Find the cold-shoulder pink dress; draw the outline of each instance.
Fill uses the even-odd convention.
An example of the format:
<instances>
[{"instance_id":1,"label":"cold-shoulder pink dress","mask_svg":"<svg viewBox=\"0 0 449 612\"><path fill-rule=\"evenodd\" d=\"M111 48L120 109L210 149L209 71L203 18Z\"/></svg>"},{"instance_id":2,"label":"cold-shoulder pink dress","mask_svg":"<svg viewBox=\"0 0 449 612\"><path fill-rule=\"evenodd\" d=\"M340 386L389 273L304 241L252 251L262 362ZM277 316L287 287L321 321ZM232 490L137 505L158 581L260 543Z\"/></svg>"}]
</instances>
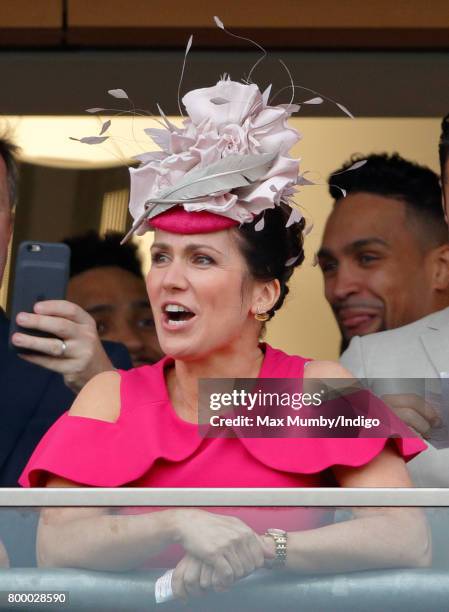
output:
<instances>
[{"instance_id":1,"label":"cold-shoulder pink dress","mask_svg":"<svg viewBox=\"0 0 449 612\"><path fill-rule=\"evenodd\" d=\"M121 411L117 422L109 422L65 414L53 425L38 445L21 476L20 485L27 487L39 486L45 474L57 475L85 486L100 487L246 487L293 488L336 486L332 471L333 465L363 466L379 454L387 442L388 438L232 438L228 437L204 438L199 434L197 425L182 420L171 405L165 380L165 371L174 361L167 357L156 364L121 372ZM233 508L210 509L216 512L237 516L260 534L271 526L293 531L315 528L329 521L329 512L323 509L311 508ZM302 378L307 360L298 356L291 356L264 343L264 360L258 378ZM407 461L426 448L421 439L415 436L394 440L398 452ZM183 553L178 547L171 547L149 563L155 567L173 566Z\"/></svg>"}]
</instances>

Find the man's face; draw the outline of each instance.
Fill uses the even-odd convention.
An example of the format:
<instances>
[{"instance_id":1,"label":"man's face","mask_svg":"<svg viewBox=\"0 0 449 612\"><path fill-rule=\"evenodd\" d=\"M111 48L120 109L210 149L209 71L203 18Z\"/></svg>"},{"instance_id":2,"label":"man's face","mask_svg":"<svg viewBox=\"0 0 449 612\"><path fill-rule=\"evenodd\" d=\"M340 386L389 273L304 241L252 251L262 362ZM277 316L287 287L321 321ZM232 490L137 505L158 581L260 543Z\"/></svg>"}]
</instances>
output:
<instances>
[{"instance_id":1,"label":"man's face","mask_svg":"<svg viewBox=\"0 0 449 612\"><path fill-rule=\"evenodd\" d=\"M100 338L122 343L127 347L135 367L145 364L157 362L163 355L158 342L152 313L149 303L144 280L118 266L93 268L76 275L70 279L68 286L67 299L79 305L95 319Z\"/></svg>"},{"instance_id":2,"label":"man's face","mask_svg":"<svg viewBox=\"0 0 449 612\"><path fill-rule=\"evenodd\" d=\"M354 336L364 335L398 327L414 321L433 312L433 292L430 278L428 258L406 218L407 212L406 205L398 199L365 193L354 193L337 202L327 222L318 259L324 277L325 295L333 310L345 342Z\"/></svg>"},{"instance_id":3,"label":"man's face","mask_svg":"<svg viewBox=\"0 0 449 612\"><path fill-rule=\"evenodd\" d=\"M0 286L2 280L6 263L9 242L12 230L12 217L9 199L6 165L2 157L0 155Z\"/></svg>"}]
</instances>

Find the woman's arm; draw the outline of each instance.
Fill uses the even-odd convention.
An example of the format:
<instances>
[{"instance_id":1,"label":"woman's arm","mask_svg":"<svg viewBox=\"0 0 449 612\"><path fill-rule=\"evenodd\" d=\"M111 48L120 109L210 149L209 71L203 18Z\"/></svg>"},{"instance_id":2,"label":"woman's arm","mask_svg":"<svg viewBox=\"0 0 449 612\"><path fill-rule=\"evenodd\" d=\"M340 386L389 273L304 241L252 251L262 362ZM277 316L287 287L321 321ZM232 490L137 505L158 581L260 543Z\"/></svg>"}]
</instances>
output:
<instances>
[{"instance_id":1,"label":"woman's arm","mask_svg":"<svg viewBox=\"0 0 449 612\"><path fill-rule=\"evenodd\" d=\"M9 560L7 552L1 540L0 541L0 568L8 568L9 566Z\"/></svg>"},{"instance_id":2,"label":"woman's arm","mask_svg":"<svg viewBox=\"0 0 449 612\"><path fill-rule=\"evenodd\" d=\"M50 567L73 567L120 571L136 568L149 558L174 541L174 522L171 510L138 515L112 515L107 508L46 508L41 511L37 536L37 557L39 566ZM47 487L79 487L77 483L56 477L50 477L47 482Z\"/></svg>"},{"instance_id":3,"label":"woman's arm","mask_svg":"<svg viewBox=\"0 0 449 612\"><path fill-rule=\"evenodd\" d=\"M302 532L289 532L287 568L306 573L341 572L368 569L395 567L427 567L431 562L431 541L426 520L421 510L413 508L393 508L354 508L352 520ZM360 467L335 466L333 471L340 487L385 487L400 488L413 486L405 464L392 445L388 444L384 450L368 464ZM305 371L305 378L329 379L352 378L351 373L337 363L329 362L310 362ZM272 550L275 545L271 542Z\"/></svg>"},{"instance_id":4,"label":"woman's arm","mask_svg":"<svg viewBox=\"0 0 449 612\"><path fill-rule=\"evenodd\" d=\"M46 508L41 511L37 537L37 559L40 566L78 567L108 570L124 570L134 568L172 541L170 513L159 512L152 515L114 515L105 508ZM71 416L91 418L115 423L120 413L120 375L116 372L105 372L92 379L82 390L75 400L69 412ZM42 485L48 487L80 487L78 483L56 476L50 475Z\"/></svg>"},{"instance_id":5,"label":"woman's arm","mask_svg":"<svg viewBox=\"0 0 449 612\"><path fill-rule=\"evenodd\" d=\"M431 540L425 517L419 508L363 508L353 508L353 519L316 529L300 532L288 533L288 555L286 568L308 574L342 572L395 567L428 567L431 562ZM368 464L360 468L338 467L334 468L335 475L341 487L405 487L412 486L404 462L392 447L388 446Z\"/></svg>"},{"instance_id":6,"label":"woman's arm","mask_svg":"<svg viewBox=\"0 0 449 612\"><path fill-rule=\"evenodd\" d=\"M112 515L104 508L48 508L41 512L37 540L37 557L39 566L56 567L78 567L103 570L127 570L136 568L170 544L179 543L188 552L215 569L217 582L225 583L263 566L265 555L270 556L269 548L255 532L237 518L215 514L196 509L171 509L135 515ZM52 477L46 486L78 486L77 484L63 479Z\"/></svg>"},{"instance_id":7,"label":"woman's arm","mask_svg":"<svg viewBox=\"0 0 449 612\"><path fill-rule=\"evenodd\" d=\"M342 573L346 572L397 567L429 567L431 563L431 540L425 517L420 509L410 508L363 508L353 508L354 519L319 528L288 533L288 551L285 569L303 574ZM334 473L341 487L403 487L412 486L404 462L392 447L388 446L367 465L357 468L339 466L334 468ZM195 595L203 589L215 588L222 583L211 569L187 555L178 565L173 576L173 589L177 597ZM272 559L275 555L275 546L272 537L263 536ZM236 576L224 585L228 587L242 576Z\"/></svg>"},{"instance_id":8,"label":"woman's arm","mask_svg":"<svg viewBox=\"0 0 449 612\"><path fill-rule=\"evenodd\" d=\"M354 519L319 528L288 533L288 553L285 569L303 574L338 573L371 569L383 569L395 567L429 567L431 562L431 539L425 518L420 509L408 508L363 508L353 508ZM341 487L406 487L412 485L403 461L391 445L387 445L385 449L367 465L357 468L337 466L333 471ZM195 594L202 589L217 586L216 576L203 564L189 564L190 559L186 558L177 566L173 579L175 594L180 597ZM273 559L275 555L275 546L271 537L263 536ZM187 567L190 573L184 572Z\"/></svg>"},{"instance_id":9,"label":"woman's arm","mask_svg":"<svg viewBox=\"0 0 449 612\"><path fill-rule=\"evenodd\" d=\"M237 575L243 565L251 570L264 564L264 555L269 553L258 535L237 518L219 515L196 509L172 509L136 515L114 515L102 508L49 508L42 511L39 524L37 543L37 553L39 564L45 566L79 567L108 570L123 570L138 567L146 560L170 544L179 543L188 552L214 567L218 575L223 578ZM79 394L70 411L70 415L92 418L113 422L118 419L120 412L120 375L115 372L107 372L95 377ZM55 476L49 476L43 484L48 487L76 487L80 484Z\"/></svg>"}]
</instances>

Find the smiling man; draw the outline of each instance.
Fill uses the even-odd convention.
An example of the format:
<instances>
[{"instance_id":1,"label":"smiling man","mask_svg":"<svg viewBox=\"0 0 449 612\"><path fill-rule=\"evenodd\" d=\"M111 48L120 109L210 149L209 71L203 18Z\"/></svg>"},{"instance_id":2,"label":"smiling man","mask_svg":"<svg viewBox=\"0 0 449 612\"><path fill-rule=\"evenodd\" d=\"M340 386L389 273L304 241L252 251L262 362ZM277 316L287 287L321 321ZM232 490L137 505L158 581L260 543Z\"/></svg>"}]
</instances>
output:
<instances>
[{"instance_id":1,"label":"smiling man","mask_svg":"<svg viewBox=\"0 0 449 612\"><path fill-rule=\"evenodd\" d=\"M370 155L363 166L353 171L345 171L360 158L355 158L329 177L330 192L335 200L334 208L327 221L318 260L324 276L325 294L341 330L343 350L352 338L403 326L449 306L449 254L448 233L441 205L441 191L437 175L429 169L410 162L397 155Z\"/></svg>"},{"instance_id":2,"label":"smiling man","mask_svg":"<svg viewBox=\"0 0 449 612\"><path fill-rule=\"evenodd\" d=\"M339 361L357 377L370 379L396 414L418 433L429 440L428 450L408 464L414 485L429 487L449 487L449 439L445 427L449 421L448 404L445 400L438 406L439 393L445 395L445 382L449 374L449 262L448 229L445 223L440 189L435 173L395 156L370 156L367 163L359 170L331 177L330 182L348 191L347 199L338 199L326 228L320 262L325 276L326 294L334 309L346 341L353 339ZM449 125L446 118L443 122L439 149L444 200L448 205ZM385 384L388 390L380 391Z\"/></svg>"}]
</instances>

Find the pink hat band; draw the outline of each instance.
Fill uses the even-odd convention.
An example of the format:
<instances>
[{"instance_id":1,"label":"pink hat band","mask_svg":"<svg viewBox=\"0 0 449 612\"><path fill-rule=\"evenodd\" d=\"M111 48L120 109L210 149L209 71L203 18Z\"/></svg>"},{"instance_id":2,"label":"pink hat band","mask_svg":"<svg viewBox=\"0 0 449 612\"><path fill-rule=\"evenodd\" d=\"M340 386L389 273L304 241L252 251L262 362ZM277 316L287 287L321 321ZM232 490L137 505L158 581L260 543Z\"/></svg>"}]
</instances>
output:
<instances>
[{"instance_id":1,"label":"pink hat band","mask_svg":"<svg viewBox=\"0 0 449 612\"><path fill-rule=\"evenodd\" d=\"M239 222L233 219L212 213L207 211L191 212L187 212L180 206L176 206L163 213L156 216L147 222L150 227L177 234L196 234L211 233L225 230L239 225Z\"/></svg>"}]
</instances>

